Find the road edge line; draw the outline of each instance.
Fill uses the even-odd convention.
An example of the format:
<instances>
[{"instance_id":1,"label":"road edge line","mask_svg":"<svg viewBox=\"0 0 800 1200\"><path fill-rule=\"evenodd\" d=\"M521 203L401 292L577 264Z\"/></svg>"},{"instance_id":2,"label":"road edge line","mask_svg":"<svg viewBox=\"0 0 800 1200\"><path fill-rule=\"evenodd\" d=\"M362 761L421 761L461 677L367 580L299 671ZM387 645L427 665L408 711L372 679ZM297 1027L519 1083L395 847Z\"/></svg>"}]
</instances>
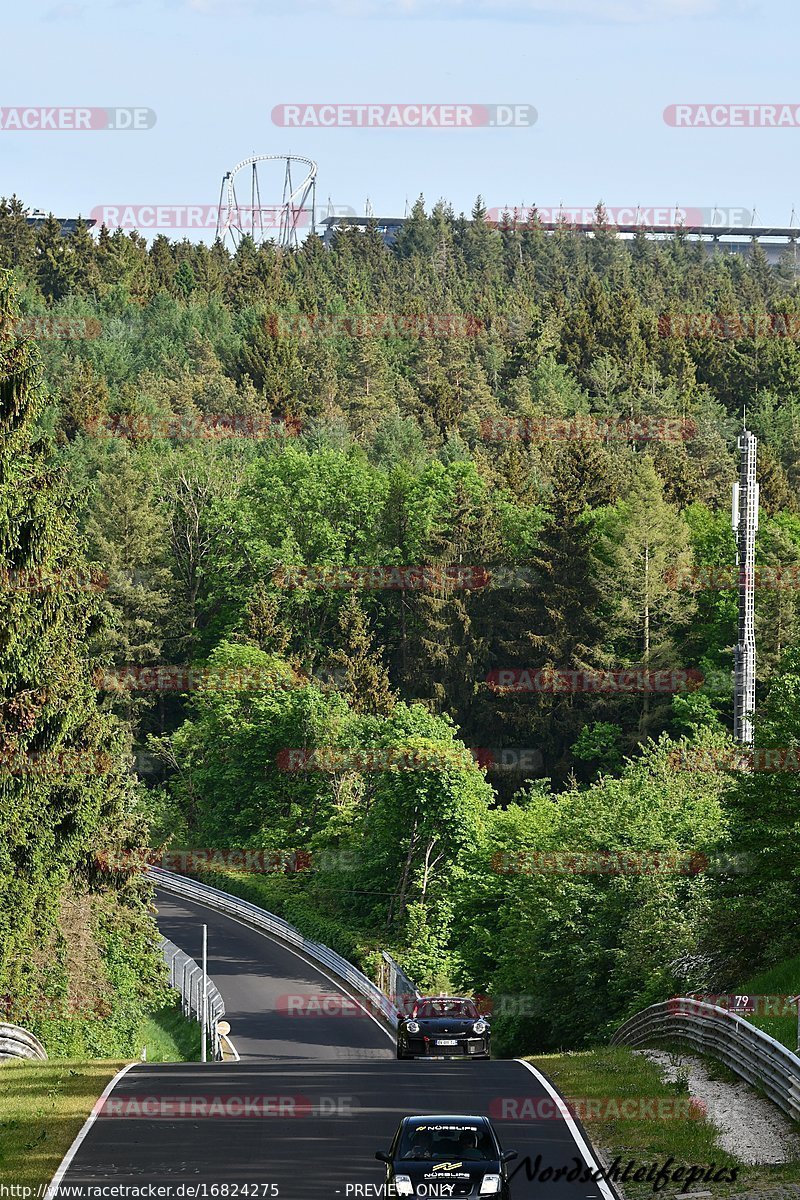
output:
<instances>
[{"instance_id":1,"label":"road edge line","mask_svg":"<svg viewBox=\"0 0 800 1200\"><path fill-rule=\"evenodd\" d=\"M523 1059L514 1059L534 1075L545 1088L553 1099L559 1103L559 1111L585 1161L586 1165L591 1167L595 1171L600 1171L604 1169L598 1161L585 1133L578 1124L568 1108L566 1102L549 1079L529 1062ZM618 1194L609 1186L609 1181L602 1177L597 1180L597 1185L606 1200L619 1200Z\"/></svg>"},{"instance_id":2,"label":"road edge line","mask_svg":"<svg viewBox=\"0 0 800 1200\"><path fill-rule=\"evenodd\" d=\"M140 1065L136 1060L129 1063L119 1071L109 1082L95 1103L90 1113L66 1153L44 1193L45 1200L52 1200L76 1154L102 1109L102 1105L118 1082L135 1066Z\"/></svg>"},{"instance_id":3,"label":"road edge line","mask_svg":"<svg viewBox=\"0 0 800 1200\"><path fill-rule=\"evenodd\" d=\"M358 997L347 990L347 981L329 974L317 961L282 939L277 935L243 919L215 908L203 900L184 896L165 887L163 890L167 891L172 897L205 907L217 915L231 920L269 940L290 952L307 966L310 966L330 982L341 993L358 1005L364 1012L391 1041L396 1045L396 1033L387 1028L364 1004ZM156 881L155 885L156 891L159 885ZM224 895L232 896L231 892Z\"/></svg>"}]
</instances>

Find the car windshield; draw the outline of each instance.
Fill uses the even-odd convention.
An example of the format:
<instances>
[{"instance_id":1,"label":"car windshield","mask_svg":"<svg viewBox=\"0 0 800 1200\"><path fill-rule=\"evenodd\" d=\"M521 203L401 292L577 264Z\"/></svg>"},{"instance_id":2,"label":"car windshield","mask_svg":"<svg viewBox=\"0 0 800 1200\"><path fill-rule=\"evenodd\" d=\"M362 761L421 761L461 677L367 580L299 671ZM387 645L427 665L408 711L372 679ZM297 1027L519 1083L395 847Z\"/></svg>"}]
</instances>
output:
<instances>
[{"instance_id":1,"label":"car windshield","mask_svg":"<svg viewBox=\"0 0 800 1200\"><path fill-rule=\"evenodd\" d=\"M485 1125L449 1124L424 1124L405 1127L398 1150L398 1158L406 1160L447 1161L457 1162L497 1160L497 1151L490 1133Z\"/></svg>"},{"instance_id":2,"label":"car windshield","mask_svg":"<svg viewBox=\"0 0 800 1200\"><path fill-rule=\"evenodd\" d=\"M469 999L437 999L422 1001L417 1007L415 1016L425 1019L441 1018L446 1017L470 1019L477 1019L479 1015L475 1004Z\"/></svg>"}]
</instances>

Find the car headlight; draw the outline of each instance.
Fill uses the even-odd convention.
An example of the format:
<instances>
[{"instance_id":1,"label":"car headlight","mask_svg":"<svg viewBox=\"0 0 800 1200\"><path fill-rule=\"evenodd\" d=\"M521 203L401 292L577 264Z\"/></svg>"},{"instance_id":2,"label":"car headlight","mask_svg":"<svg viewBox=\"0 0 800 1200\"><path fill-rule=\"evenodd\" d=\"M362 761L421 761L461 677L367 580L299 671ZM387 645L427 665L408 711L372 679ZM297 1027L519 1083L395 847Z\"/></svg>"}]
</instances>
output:
<instances>
[{"instance_id":1,"label":"car headlight","mask_svg":"<svg viewBox=\"0 0 800 1200\"><path fill-rule=\"evenodd\" d=\"M501 1178L499 1174L485 1174L479 1190L479 1195L499 1194L501 1186Z\"/></svg>"},{"instance_id":2,"label":"car headlight","mask_svg":"<svg viewBox=\"0 0 800 1200\"><path fill-rule=\"evenodd\" d=\"M413 1020L409 1020L406 1024L406 1028L407 1032L414 1034L418 1033L420 1027L418 1023Z\"/></svg>"},{"instance_id":3,"label":"car headlight","mask_svg":"<svg viewBox=\"0 0 800 1200\"><path fill-rule=\"evenodd\" d=\"M486 1022L482 1020L478 1020L473 1027L473 1033L480 1035L486 1032L487 1028Z\"/></svg>"},{"instance_id":4,"label":"car headlight","mask_svg":"<svg viewBox=\"0 0 800 1200\"><path fill-rule=\"evenodd\" d=\"M395 1175L394 1181L395 1189L398 1196L414 1196L414 1191L411 1179L408 1175Z\"/></svg>"}]
</instances>

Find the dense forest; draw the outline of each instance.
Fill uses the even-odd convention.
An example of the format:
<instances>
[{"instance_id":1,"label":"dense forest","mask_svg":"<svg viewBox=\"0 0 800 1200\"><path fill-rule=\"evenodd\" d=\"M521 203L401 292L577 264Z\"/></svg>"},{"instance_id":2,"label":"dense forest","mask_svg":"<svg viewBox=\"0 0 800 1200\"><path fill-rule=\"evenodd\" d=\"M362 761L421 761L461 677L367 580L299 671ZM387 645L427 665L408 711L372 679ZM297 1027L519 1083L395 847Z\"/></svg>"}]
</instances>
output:
<instances>
[{"instance_id":1,"label":"dense forest","mask_svg":"<svg viewBox=\"0 0 800 1200\"><path fill-rule=\"evenodd\" d=\"M755 243L749 258L709 252L684 236L619 238L598 206L593 234L488 220L480 198L468 218L419 200L391 250L374 229L339 231L328 249L312 234L293 252L245 239L237 249L101 230L63 235L54 217L33 230L17 198L0 202L0 737L0 917L6 929L0 986L19 1014L66 1048L128 1045L137 1015L162 995L138 847L308 852L307 868L225 878L224 886L244 891L370 968L377 947L389 947L424 987L458 987L495 997L500 1047L526 1051L591 1043L644 1004L690 988L713 992L796 951L800 788L796 771L751 769L731 754L732 659L737 609L730 499L743 416L759 438L758 747L794 750L800 740L800 349L795 335L800 299L794 260L773 268ZM99 989L116 1016L62 1021ZM632 855L641 869L590 869L602 853Z\"/></svg>"}]
</instances>

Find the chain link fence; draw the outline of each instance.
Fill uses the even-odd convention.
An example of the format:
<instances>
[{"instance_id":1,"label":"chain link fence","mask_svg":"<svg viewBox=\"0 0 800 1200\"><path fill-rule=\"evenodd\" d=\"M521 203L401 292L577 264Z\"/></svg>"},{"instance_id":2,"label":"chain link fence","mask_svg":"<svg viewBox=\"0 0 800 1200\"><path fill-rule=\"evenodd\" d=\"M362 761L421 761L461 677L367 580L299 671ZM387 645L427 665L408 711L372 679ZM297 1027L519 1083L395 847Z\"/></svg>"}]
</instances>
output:
<instances>
[{"instance_id":1,"label":"chain link fence","mask_svg":"<svg viewBox=\"0 0 800 1200\"><path fill-rule=\"evenodd\" d=\"M223 1056L220 1036L217 1027L225 1012L224 1002L215 984L205 975L198 963L167 938L163 938L161 945L164 958L169 968L169 983L181 996L184 1016L193 1016L202 1024L204 1011L203 1000L204 983L206 991L206 1005L205 1009L207 1044L211 1047L213 1060L221 1060Z\"/></svg>"}]
</instances>

